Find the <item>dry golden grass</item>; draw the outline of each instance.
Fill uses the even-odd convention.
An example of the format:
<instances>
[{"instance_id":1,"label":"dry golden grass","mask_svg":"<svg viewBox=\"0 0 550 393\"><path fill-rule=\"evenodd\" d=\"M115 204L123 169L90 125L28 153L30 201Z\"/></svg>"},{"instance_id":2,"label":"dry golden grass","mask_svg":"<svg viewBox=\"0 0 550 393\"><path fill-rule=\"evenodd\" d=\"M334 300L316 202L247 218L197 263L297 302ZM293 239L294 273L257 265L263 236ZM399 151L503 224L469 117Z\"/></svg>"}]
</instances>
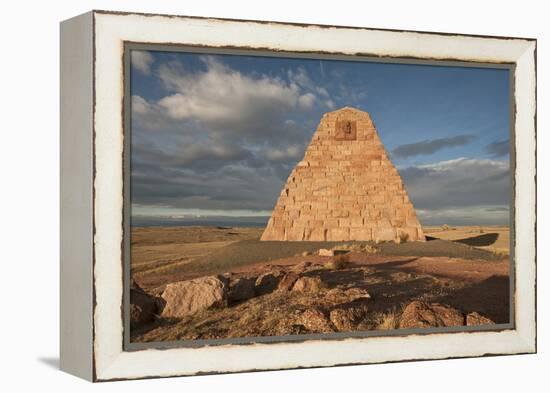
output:
<instances>
[{"instance_id":1,"label":"dry golden grass","mask_svg":"<svg viewBox=\"0 0 550 393\"><path fill-rule=\"evenodd\" d=\"M216 250L238 241L257 238L261 235L262 228L232 228L200 227L139 227L132 229L131 240L131 264L132 274L139 276L147 274L153 274L168 273L198 258L203 257Z\"/></svg>"},{"instance_id":2,"label":"dry golden grass","mask_svg":"<svg viewBox=\"0 0 550 393\"><path fill-rule=\"evenodd\" d=\"M380 313L376 315L373 319L377 330L391 330L399 328L399 323L401 312L394 308L389 311L384 313Z\"/></svg>"}]
</instances>

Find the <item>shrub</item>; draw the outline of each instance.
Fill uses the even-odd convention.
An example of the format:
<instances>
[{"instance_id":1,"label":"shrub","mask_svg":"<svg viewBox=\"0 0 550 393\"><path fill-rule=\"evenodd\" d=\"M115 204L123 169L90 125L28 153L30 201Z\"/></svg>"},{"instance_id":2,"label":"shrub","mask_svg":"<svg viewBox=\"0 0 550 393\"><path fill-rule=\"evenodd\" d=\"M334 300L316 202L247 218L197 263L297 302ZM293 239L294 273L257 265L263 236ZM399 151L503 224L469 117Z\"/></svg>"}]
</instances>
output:
<instances>
[{"instance_id":1,"label":"shrub","mask_svg":"<svg viewBox=\"0 0 550 393\"><path fill-rule=\"evenodd\" d=\"M398 234L397 243L403 243L407 242L409 238L409 234L403 231L398 231Z\"/></svg>"},{"instance_id":2,"label":"shrub","mask_svg":"<svg viewBox=\"0 0 550 393\"><path fill-rule=\"evenodd\" d=\"M378 248L374 246L369 244L365 244L362 249L365 253L374 254L378 252L379 250Z\"/></svg>"},{"instance_id":3,"label":"shrub","mask_svg":"<svg viewBox=\"0 0 550 393\"><path fill-rule=\"evenodd\" d=\"M337 255L335 256L324 265L328 269L332 269L339 270L344 268L348 265L349 261L349 256L348 254L345 254L341 255Z\"/></svg>"}]
</instances>

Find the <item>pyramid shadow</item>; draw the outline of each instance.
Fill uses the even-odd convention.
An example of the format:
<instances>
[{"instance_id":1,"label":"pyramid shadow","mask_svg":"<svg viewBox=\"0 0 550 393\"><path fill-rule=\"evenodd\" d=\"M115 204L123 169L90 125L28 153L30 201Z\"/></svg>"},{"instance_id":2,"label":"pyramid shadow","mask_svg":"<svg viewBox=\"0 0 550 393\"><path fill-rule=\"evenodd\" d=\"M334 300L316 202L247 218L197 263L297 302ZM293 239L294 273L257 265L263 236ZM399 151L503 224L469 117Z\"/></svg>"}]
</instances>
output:
<instances>
[{"instance_id":1,"label":"pyramid shadow","mask_svg":"<svg viewBox=\"0 0 550 393\"><path fill-rule=\"evenodd\" d=\"M491 245L495 243L499 236L497 233L487 233L489 234L484 234L477 236L456 240L454 240L455 242L471 246L474 246L478 247L483 246L487 246Z\"/></svg>"},{"instance_id":2,"label":"pyramid shadow","mask_svg":"<svg viewBox=\"0 0 550 393\"><path fill-rule=\"evenodd\" d=\"M510 281L508 276L494 275L482 281L449 294L441 297L434 301L444 303L468 313L473 312L477 312L491 319L497 323L509 323L510 319Z\"/></svg>"}]
</instances>

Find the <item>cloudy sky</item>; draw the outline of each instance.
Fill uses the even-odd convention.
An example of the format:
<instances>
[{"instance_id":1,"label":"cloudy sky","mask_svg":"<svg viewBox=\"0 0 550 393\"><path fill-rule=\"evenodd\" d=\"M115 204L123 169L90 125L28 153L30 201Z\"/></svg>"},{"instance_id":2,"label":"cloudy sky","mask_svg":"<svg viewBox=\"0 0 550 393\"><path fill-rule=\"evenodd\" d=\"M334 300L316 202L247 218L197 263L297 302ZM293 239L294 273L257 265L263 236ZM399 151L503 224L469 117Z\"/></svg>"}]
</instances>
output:
<instances>
[{"instance_id":1,"label":"cloudy sky","mask_svg":"<svg viewBox=\"0 0 550 393\"><path fill-rule=\"evenodd\" d=\"M153 51L133 51L131 75L132 138L131 159L132 213L133 217L156 217L196 215L207 216L268 216L292 168L301 159L323 113L345 106L352 106L369 112L374 120L380 137L402 177L423 225L458 224L507 224L509 219L510 184L509 159L509 79L508 70L265 57L197 54Z\"/></svg>"}]
</instances>

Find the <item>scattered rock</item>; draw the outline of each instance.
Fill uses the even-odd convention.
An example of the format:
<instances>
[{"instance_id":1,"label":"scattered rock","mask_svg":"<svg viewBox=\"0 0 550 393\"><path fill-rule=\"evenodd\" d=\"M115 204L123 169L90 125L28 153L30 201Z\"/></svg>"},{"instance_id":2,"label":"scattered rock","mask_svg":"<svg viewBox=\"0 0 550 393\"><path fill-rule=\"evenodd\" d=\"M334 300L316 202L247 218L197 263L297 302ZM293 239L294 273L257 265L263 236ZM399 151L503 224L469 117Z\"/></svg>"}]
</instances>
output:
<instances>
[{"instance_id":1,"label":"scattered rock","mask_svg":"<svg viewBox=\"0 0 550 393\"><path fill-rule=\"evenodd\" d=\"M469 326L487 325L491 324L495 324L495 322L488 318L483 316L476 312L471 312L473 313L469 313L466 317L466 325Z\"/></svg>"},{"instance_id":2,"label":"scattered rock","mask_svg":"<svg viewBox=\"0 0 550 393\"><path fill-rule=\"evenodd\" d=\"M352 302L358 300L365 300L371 298L370 294L364 289L354 287L349 289L334 288L329 290L326 294L325 298L330 301L334 303L341 303Z\"/></svg>"},{"instance_id":3,"label":"scattered rock","mask_svg":"<svg viewBox=\"0 0 550 393\"><path fill-rule=\"evenodd\" d=\"M334 254L333 250L325 249L319 249L318 251L318 255L321 256L334 256Z\"/></svg>"},{"instance_id":4,"label":"scattered rock","mask_svg":"<svg viewBox=\"0 0 550 393\"><path fill-rule=\"evenodd\" d=\"M321 290L326 288L326 286L319 277L302 277L295 281L291 291L310 292L317 292Z\"/></svg>"},{"instance_id":5,"label":"scattered rock","mask_svg":"<svg viewBox=\"0 0 550 393\"><path fill-rule=\"evenodd\" d=\"M349 254L350 253L350 249L343 249L333 248L332 251L334 256L343 255Z\"/></svg>"},{"instance_id":6,"label":"scattered rock","mask_svg":"<svg viewBox=\"0 0 550 393\"><path fill-rule=\"evenodd\" d=\"M331 322L321 310L317 308L309 308L302 313L298 318L298 323L304 326L307 330L311 332L322 333L335 332L334 328Z\"/></svg>"},{"instance_id":7,"label":"scattered rock","mask_svg":"<svg viewBox=\"0 0 550 393\"><path fill-rule=\"evenodd\" d=\"M133 280L132 280L130 288L130 323L132 328L136 328L140 325L152 322L154 321L158 313L158 303L155 297L148 294Z\"/></svg>"},{"instance_id":8,"label":"scattered rock","mask_svg":"<svg viewBox=\"0 0 550 393\"><path fill-rule=\"evenodd\" d=\"M333 309L330 313L330 319L338 331L351 331L355 329L358 323L362 321L365 317L368 310L366 306L359 307L351 307L339 308Z\"/></svg>"},{"instance_id":9,"label":"scattered rock","mask_svg":"<svg viewBox=\"0 0 550 393\"><path fill-rule=\"evenodd\" d=\"M460 326L464 325L464 316L460 311L448 306L443 305L436 303L429 304L421 301L413 301L406 306L401 316L399 327L402 328L416 328L437 327Z\"/></svg>"},{"instance_id":10,"label":"scattered rock","mask_svg":"<svg viewBox=\"0 0 550 393\"><path fill-rule=\"evenodd\" d=\"M370 299L371 297L367 290L359 288L351 288L344 291L345 295L351 300L349 301L354 301L360 299Z\"/></svg>"},{"instance_id":11,"label":"scattered rock","mask_svg":"<svg viewBox=\"0 0 550 393\"><path fill-rule=\"evenodd\" d=\"M290 291L299 277L298 273L292 272L288 272L290 273L285 274L281 281L279 282L278 286L278 290L283 291Z\"/></svg>"},{"instance_id":12,"label":"scattered rock","mask_svg":"<svg viewBox=\"0 0 550 393\"><path fill-rule=\"evenodd\" d=\"M262 295L273 292L277 287L281 278L281 273L278 271L274 271L272 272L268 272L261 275L256 279L255 284L255 291L257 295Z\"/></svg>"},{"instance_id":13,"label":"scattered rock","mask_svg":"<svg viewBox=\"0 0 550 393\"><path fill-rule=\"evenodd\" d=\"M135 290L139 291L144 292L144 291L135 280L135 279L132 278L130 284L130 288L131 290Z\"/></svg>"},{"instance_id":14,"label":"scattered rock","mask_svg":"<svg viewBox=\"0 0 550 393\"><path fill-rule=\"evenodd\" d=\"M228 300L231 302L243 301L251 298L255 296L255 284L256 278L238 277L240 278L235 278L230 281L229 284Z\"/></svg>"},{"instance_id":15,"label":"scattered rock","mask_svg":"<svg viewBox=\"0 0 550 393\"><path fill-rule=\"evenodd\" d=\"M224 307L227 303L227 285L220 279L221 277L208 276L200 278L168 284L161 297L167 302L161 316L168 318L181 318L195 313L205 309L217 307Z\"/></svg>"},{"instance_id":16,"label":"scattered rock","mask_svg":"<svg viewBox=\"0 0 550 393\"><path fill-rule=\"evenodd\" d=\"M291 270L295 272L303 272L307 270L312 266L312 263L308 261L302 261L292 267Z\"/></svg>"},{"instance_id":17,"label":"scattered rock","mask_svg":"<svg viewBox=\"0 0 550 393\"><path fill-rule=\"evenodd\" d=\"M362 251L366 253L373 254L377 253L379 250L378 248L374 246L369 244L365 244L362 248Z\"/></svg>"},{"instance_id":18,"label":"scattered rock","mask_svg":"<svg viewBox=\"0 0 550 393\"><path fill-rule=\"evenodd\" d=\"M311 253L307 251L305 251L301 253L301 256L304 257L311 255Z\"/></svg>"}]
</instances>

